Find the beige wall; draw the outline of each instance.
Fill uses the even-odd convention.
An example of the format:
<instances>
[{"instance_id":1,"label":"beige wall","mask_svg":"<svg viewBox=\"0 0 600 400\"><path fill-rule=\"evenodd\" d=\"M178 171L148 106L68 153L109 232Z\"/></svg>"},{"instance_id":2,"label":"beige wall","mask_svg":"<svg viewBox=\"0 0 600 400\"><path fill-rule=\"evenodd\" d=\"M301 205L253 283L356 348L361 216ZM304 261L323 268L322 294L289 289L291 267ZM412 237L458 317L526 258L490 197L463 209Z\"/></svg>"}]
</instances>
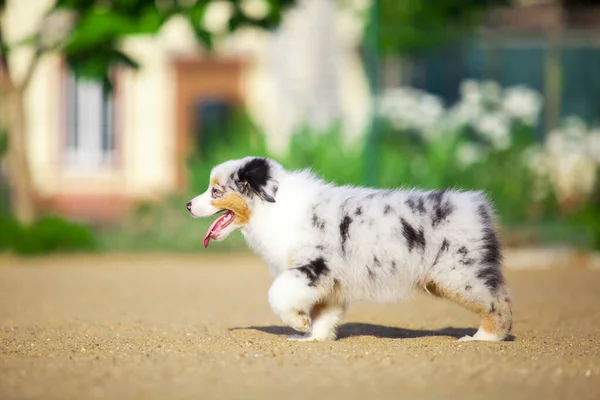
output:
<instances>
[{"instance_id":1,"label":"beige wall","mask_svg":"<svg viewBox=\"0 0 600 400\"><path fill-rule=\"evenodd\" d=\"M64 134L61 78L65 67L58 55L45 56L39 65L26 97L28 114L29 151L34 182L42 196L51 196L58 193L82 193L119 194L143 198L157 196L174 189L176 181L175 82L172 61L178 57L202 54L200 49L184 20L174 18L156 38L144 37L126 40L124 47L143 67L139 72L123 71L118 74L117 101L117 133L123 141L118 141L120 160L115 167L83 172L67 168L60 161L60 147ZM275 151L284 149L295 124L302 113L302 109L295 109L288 99L276 96L278 82L274 81L268 60L272 37L265 33L252 30L243 30L218 44L218 53L227 56L238 56L251 60L241 88L252 116L265 130L270 145ZM335 30L340 48L339 55L339 81L342 110L348 134L354 136L360 134L366 125L368 113L368 92L361 64L355 52L362 28L360 19L347 9L336 14ZM44 12L51 6L53 0L9 0L5 16L6 36L9 41L19 40L31 33L38 25ZM10 58L11 68L18 75L23 73L31 53L23 49ZM303 19L302 13L295 12L286 21L282 29L291 29ZM300 85L311 77L299 73ZM278 106L284 103L289 111L283 114ZM295 35L302 35L301 31L296 30ZM227 11L222 9L213 15Z\"/></svg>"}]
</instances>

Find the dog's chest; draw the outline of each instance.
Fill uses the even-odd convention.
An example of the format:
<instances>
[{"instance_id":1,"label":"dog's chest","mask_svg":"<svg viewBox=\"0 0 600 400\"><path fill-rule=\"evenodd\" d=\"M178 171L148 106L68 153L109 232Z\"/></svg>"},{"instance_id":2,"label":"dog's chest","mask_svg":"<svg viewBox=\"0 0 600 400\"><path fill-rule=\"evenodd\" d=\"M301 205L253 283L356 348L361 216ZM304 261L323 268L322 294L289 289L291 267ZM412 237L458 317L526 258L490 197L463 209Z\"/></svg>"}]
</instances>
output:
<instances>
[{"instance_id":1,"label":"dog's chest","mask_svg":"<svg viewBox=\"0 0 600 400\"><path fill-rule=\"evenodd\" d=\"M291 267L292 260L291 256L294 246L301 242L302 228L298 223L297 218L279 213L263 213L254 216L250 229L243 231L244 236L249 247L267 263L271 272L275 275L284 270Z\"/></svg>"}]
</instances>

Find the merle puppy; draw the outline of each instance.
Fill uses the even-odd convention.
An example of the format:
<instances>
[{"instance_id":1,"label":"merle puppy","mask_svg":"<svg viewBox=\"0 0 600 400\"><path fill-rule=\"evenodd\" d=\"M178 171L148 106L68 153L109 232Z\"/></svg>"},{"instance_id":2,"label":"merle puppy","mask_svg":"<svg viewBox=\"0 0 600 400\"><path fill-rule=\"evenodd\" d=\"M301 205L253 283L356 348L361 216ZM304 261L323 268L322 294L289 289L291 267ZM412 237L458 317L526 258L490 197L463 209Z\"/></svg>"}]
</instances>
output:
<instances>
[{"instance_id":1,"label":"merle puppy","mask_svg":"<svg viewBox=\"0 0 600 400\"><path fill-rule=\"evenodd\" d=\"M206 247L211 240L223 240L235 230L240 229L249 245L266 263L275 279L268 293L270 306L285 324L304 334L292 336L291 340L332 340L336 338L336 329L349 301L363 299L382 301L396 301L407 297L416 289L453 301L480 315L481 325L474 337L466 336L458 340L477 340L498 341L506 338L512 327L511 300L508 287L501 270L501 247L496 233L494 212L484 194L477 191L440 190L426 191L397 189L389 190L335 185L321 180L308 170L289 171L271 159L248 157L225 162L212 168L208 190L189 202L186 207L194 217L208 217L223 212L210 227L204 241Z\"/></svg>"}]
</instances>

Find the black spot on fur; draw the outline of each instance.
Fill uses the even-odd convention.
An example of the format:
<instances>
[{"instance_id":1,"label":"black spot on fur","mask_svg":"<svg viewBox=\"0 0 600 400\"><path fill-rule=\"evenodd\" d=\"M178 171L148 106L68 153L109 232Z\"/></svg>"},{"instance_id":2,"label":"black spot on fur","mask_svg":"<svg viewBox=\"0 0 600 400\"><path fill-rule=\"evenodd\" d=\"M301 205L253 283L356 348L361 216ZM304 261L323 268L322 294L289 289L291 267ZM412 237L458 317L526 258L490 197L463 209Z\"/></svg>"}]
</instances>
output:
<instances>
[{"instance_id":1,"label":"black spot on fur","mask_svg":"<svg viewBox=\"0 0 600 400\"><path fill-rule=\"evenodd\" d=\"M319 218L315 212L313 215L312 222L313 226L318 229L322 231L326 230L325 229L325 220Z\"/></svg>"},{"instance_id":2,"label":"black spot on fur","mask_svg":"<svg viewBox=\"0 0 600 400\"><path fill-rule=\"evenodd\" d=\"M449 247L449 243L447 239L445 237L440 248L438 251L438 252L434 261L433 265L436 265L439 261L440 258L443 253L447 251Z\"/></svg>"},{"instance_id":3,"label":"black spot on fur","mask_svg":"<svg viewBox=\"0 0 600 400\"><path fill-rule=\"evenodd\" d=\"M317 245L316 248L316 249L321 251L325 250L325 246L321 245Z\"/></svg>"},{"instance_id":4,"label":"black spot on fur","mask_svg":"<svg viewBox=\"0 0 600 400\"><path fill-rule=\"evenodd\" d=\"M468 253L467 247L463 246L458 250L458 254L460 254L464 256L466 256Z\"/></svg>"},{"instance_id":5,"label":"black spot on fur","mask_svg":"<svg viewBox=\"0 0 600 400\"><path fill-rule=\"evenodd\" d=\"M446 189L442 190L436 190L432 191L427 194L427 198L433 202L434 203L440 203L446 191Z\"/></svg>"},{"instance_id":6,"label":"black spot on fur","mask_svg":"<svg viewBox=\"0 0 600 400\"><path fill-rule=\"evenodd\" d=\"M493 224L491 212L486 204L480 204L477 209L478 214L482 222L486 226L482 232L481 243L482 257L480 262L485 266L478 272L478 278L483 279L486 286L493 291L497 290L504 280L500 269L502 256L500 243L496 233L492 226Z\"/></svg>"},{"instance_id":7,"label":"black spot on fur","mask_svg":"<svg viewBox=\"0 0 600 400\"><path fill-rule=\"evenodd\" d=\"M369 276L370 279L373 280L375 279L376 275L375 271L370 267L367 267L367 269Z\"/></svg>"},{"instance_id":8,"label":"black spot on fur","mask_svg":"<svg viewBox=\"0 0 600 400\"><path fill-rule=\"evenodd\" d=\"M355 210L355 215L358 216L362 215L363 211L362 213L362 207L357 207L356 212Z\"/></svg>"},{"instance_id":9,"label":"black spot on fur","mask_svg":"<svg viewBox=\"0 0 600 400\"><path fill-rule=\"evenodd\" d=\"M423 227L418 230L418 231L404 219L401 219L402 227L403 227L402 231L403 235L407 241L408 246L410 251L412 251L414 247L418 247L424 249L426 244Z\"/></svg>"},{"instance_id":10,"label":"black spot on fur","mask_svg":"<svg viewBox=\"0 0 600 400\"><path fill-rule=\"evenodd\" d=\"M483 256L481 262L487 265L499 266L501 261L501 250L500 243L496 234L492 228L485 228L483 231L482 239L481 239L483 243L481 247L483 251Z\"/></svg>"},{"instance_id":11,"label":"black spot on fur","mask_svg":"<svg viewBox=\"0 0 600 400\"><path fill-rule=\"evenodd\" d=\"M429 194L430 198L433 204L431 219L432 217L432 227L436 227L438 225L450 215L454 211L454 207L447 198L444 202L444 195L445 191L435 191Z\"/></svg>"},{"instance_id":12,"label":"black spot on fur","mask_svg":"<svg viewBox=\"0 0 600 400\"><path fill-rule=\"evenodd\" d=\"M472 286L470 285L466 285L465 287L465 291L470 291L472 288Z\"/></svg>"},{"instance_id":13,"label":"black spot on fur","mask_svg":"<svg viewBox=\"0 0 600 400\"><path fill-rule=\"evenodd\" d=\"M391 264L392 271L396 271L397 267L397 265L395 261L392 261Z\"/></svg>"},{"instance_id":14,"label":"black spot on fur","mask_svg":"<svg viewBox=\"0 0 600 400\"><path fill-rule=\"evenodd\" d=\"M484 204L480 204L477 209L478 214L480 217L483 223L487 226L491 226L492 224L492 218L491 213L487 206Z\"/></svg>"},{"instance_id":15,"label":"black spot on fur","mask_svg":"<svg viewBox=\"0 0 600 400\"><path fill-rule=\"evenodd\" d=\"M271 168L267 159L263 158L253 158L240 168L237 173L238 177L238 183L241 188L246 184L250 186L250 188L266 201L271 202L275 202L274 196L275 192L271 194L267 193L266 186L271 177Z\"/></svg>"},{"instance_id":16,"label":"black spot on fur","mask_svg":"<svg viewBox=\"0 0 600 400\"><path fill-rule=\"evenodd\" d=\"M426 213L425 203L423 198L420 196L410 196L406 202L406 203L409 207L413 213L417 213L422 215Z\"/></svg>"},{"instance_id":17,"label":"black spot on fur","mask_svg":"<svg viewBox=\"0 0 600 400\"><path fill-rule=\"evenodd\" d=\"M381 263L377 257L375 255L373 261L374 261L374 265L377 267L381 267Z\"/></svg>"},{"instance_id":18,"label":"black spot on fur","mask_svg":"<svg viewBox=\"0 0 600 400\"><path fill-rule=\"evenodd\" d=\"M477 278L482 279L487 287L494 292L495 292L504 281L499 267L498 265L494 266L487 266L480 270L477 274Z\"/></svg>"},{"instance_id":19,"label":"black spot on fur","mask_svg":"<svg viewBox=\"0 0 600 400\"><path fill-rule=\"evenodd\" d=\"M458 261L464 265L472 265L474 264L476 260L472 258L464 258Z\"/></svg>"},{"instance_id":20,"label":"black spot on fur","mask_svg":"<svg viewBox=\"0 0 600 400\"><path fill-rule=\"evenodd\" d=\"M489 313L492 313L496 311L496 309L494 303L491 303L489 311Z\"/></svg>"},{"instance_id":21,"label":"black spot on fur","mask_svg":"<svg viewBox=\"0 0 600 400\"><path fill-rule=\"evenodd\" d=\"M392 210L390 205L385 205L383 212L384 215L388 215L390 212Z\"/></svg>"},{"instance_id":22,"label":"black spot on fur","mask_svg":"<svg viewBox=\"0 0 600 400\"><path fill-rule=\"evenodd\" d=\"M349 236L349 229L350 225L352 222L352 218L349 217L351 216L345 215L342 220L339 226L341 239L341 244L342 252L345 253L345 245L347 240Z\"/></svg>"},{"instance_id":23,"label":"black spot on fur","mask_svg":"<svg viewBox=\"0 0 600 400\"><path fill-rule=\"evenodd\" d=\"M321 276L328 273L329 271L324 259L320 257L297 269L301 272L309 279L309 286L316 286L316 283Z\"/></svg>"}]
</instances>

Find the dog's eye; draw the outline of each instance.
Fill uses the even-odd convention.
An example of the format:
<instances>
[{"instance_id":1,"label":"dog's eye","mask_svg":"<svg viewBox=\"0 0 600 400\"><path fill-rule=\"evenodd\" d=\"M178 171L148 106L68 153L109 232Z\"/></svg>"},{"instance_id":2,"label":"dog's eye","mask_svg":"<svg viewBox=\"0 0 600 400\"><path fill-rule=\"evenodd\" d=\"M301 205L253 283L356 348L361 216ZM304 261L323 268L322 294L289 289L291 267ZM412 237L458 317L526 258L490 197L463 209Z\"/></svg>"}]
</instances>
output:
<instances>
[{"instance_id":1,"label":"dog's eye","mask_svg":"<svg viewBox=\"0 0 600 400\"><path fill-rule=\"evenodd\" d=\"M221 197L223 194L223 192L219 189L216 187L212 187L211 192L212 197L215 198Z\"/></svg>"}]
</instances>

